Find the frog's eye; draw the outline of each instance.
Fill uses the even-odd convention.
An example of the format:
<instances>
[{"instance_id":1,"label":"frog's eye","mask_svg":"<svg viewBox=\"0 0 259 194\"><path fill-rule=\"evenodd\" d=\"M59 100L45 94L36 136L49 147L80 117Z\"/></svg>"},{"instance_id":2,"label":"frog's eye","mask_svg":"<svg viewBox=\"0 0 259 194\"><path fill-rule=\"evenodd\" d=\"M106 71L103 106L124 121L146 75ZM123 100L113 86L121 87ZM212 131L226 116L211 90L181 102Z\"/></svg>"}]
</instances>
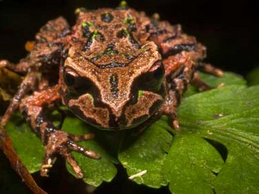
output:
<instances>
[{"instance_id":1,"label":"frog's eye","mask_svg":"<svg viewBox=\"0 0 259 194\"><path fill-rule=\"evenodd\" d=\"M64 82L65 82L67 86L73 86L75 82L75 77L69 73L65 73L64 78Z\"/></svg>"},{"instance_id":2,"label":"frog's eye","mask_svg":"<svg viewBox=\"0 0 259 194\"><path fill-rule=\"evenodd\" d=\"M131 103L135 104L140 93L143 93L140 91L151 91L156 93L160 93L161 88L163 81L164 75L165 73L163 65L162 66L161 62L158 62L153 65L153 67L146 73L141 75L137 78L135 80L132 85L131 89L132 89L131 93L132 93L132 101Z\"/></svg>"},{"instance_id":3,"label":"frog's eye","mask_svg":"<svg viewBox=\"0 0 259 194\"><path fill-rule=\"evenodd\" d=\"M94 89L94 83L93 85L92 81L87 78L83 77L76 77L75 80L75 82L73 86L73 90L78 94L80 95L88 93L92 93L93 87Z\"/></svg>"},{"instance_id":4,"label":"frog's eye","mask_svg":"<svg viewBox=\"0 0 259 194\"><path fill-rule=\"evenodd\" d=\"M155 92L159 90L160 90L164 76L165 71L164 70L163 65L160 63L159 63L147 73L141 76L140 79L142 81L138 83L140 83L139 86L141 90L153 91Z\"/></svg>"},{"instance_id":5,"label":"frog's eye","mask_svg":"<svg viewBox=\"0 0 259 194\"><path fill-rule=\"evenodd\" d=\"M81 76L77 74L79 73L77 73L71 68L68 67L64 69L64 78L63 76L64 82L65 82L67 86L72 86L76 83L75 82L76 77Z\"/></svg>"},{"instance_id":6,"label":"frog's eye","mask_svg":"<svg viewBox=\"0 0 259 194\"><path fill-rule=\"evenodd\" d=\"M94 89L95 88L94 85L91 80L85 77L81 76L69 68L67 68L64 73L64 81L68 88L69 93L73 96L77 96L82 95L88 93L92 93L92 92Z\"/></svg>"}]
</instances>

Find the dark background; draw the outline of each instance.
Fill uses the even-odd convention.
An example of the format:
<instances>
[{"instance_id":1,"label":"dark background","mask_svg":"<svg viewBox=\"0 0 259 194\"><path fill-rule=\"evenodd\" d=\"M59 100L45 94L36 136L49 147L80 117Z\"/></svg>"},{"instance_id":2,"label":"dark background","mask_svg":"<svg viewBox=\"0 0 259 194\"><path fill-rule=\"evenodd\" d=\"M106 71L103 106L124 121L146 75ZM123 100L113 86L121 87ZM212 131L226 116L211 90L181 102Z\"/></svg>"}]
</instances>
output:
<instances>
[{"instance_id":1,"label":"dark background","mask_svg":"<svg viewBox=\"0 0 259 194\"><path fill-rule=\"evenodd\" d=\"M138 10L144 10L147 14L151 15L156 12L160 13L162 20L169 20L172 24L181 23L184 31L194 36L208 48L208 56L207 61L228 71L233 71L238 73L244 75L254 67L259 65L259 44L258 15L259 7L255 1L244 0L240 2L231 0L227 1L209 0L128 0L128 4L132 7ZM85 7L89 9L95 9L99 7L115 7L119 4L120 0L48 0L44 1L30 0L0 0L0 59L3 58L16 62L27 54L24 49L24 45L27 40L33 40L35 34L42 25L47 21L61 15L63 15L72 25L75 19L74 10L78 7Z\"/></svg>"},{"instance_id":2,"label":"dark background","mask_svg":"<svg viewBox=\"0 0 259 194\"><path fill-rule=\"evenodd\" d=\"M208 47L208 56L207 61L227 71L232 71L244 75L255 67L259 65L259 28L258 15L259 7L255 0L236 2L238 1L198 0L128 0L128 4L135 9L145 11L149 16L156 12L160 14L161 19L169 21L174 24L179 23L183 25L183 30L189 34L196 36L199 41ZM78 7L85 7L89 9L95 9L99 7L115 7L119 4L120 0L53 0L49 1L25 0L0 0L0 59L7 59L14 62L18 62L20 58L26 56L24 45L26 41L34 39L34 36L38 29L49 20L62 15L72 24L75 20L74 10ZM165 189L152 191L143 187L127 181L125 173L122 169L120 174L112 184L105 184L97 190L97 193L151 193L151 191L157 193L166 193ZM58 192L57 186L62 187L57 174L49 181L41 183L54 193ZM70 183L70 189L77 188L78 191L82 190L85 186L82 182L73 180L71 177L67 181L63 176L70 176L64 172L61 180L69 185ZM63 188L62 193L66 193Z\"/></svg>"}]
</instances>

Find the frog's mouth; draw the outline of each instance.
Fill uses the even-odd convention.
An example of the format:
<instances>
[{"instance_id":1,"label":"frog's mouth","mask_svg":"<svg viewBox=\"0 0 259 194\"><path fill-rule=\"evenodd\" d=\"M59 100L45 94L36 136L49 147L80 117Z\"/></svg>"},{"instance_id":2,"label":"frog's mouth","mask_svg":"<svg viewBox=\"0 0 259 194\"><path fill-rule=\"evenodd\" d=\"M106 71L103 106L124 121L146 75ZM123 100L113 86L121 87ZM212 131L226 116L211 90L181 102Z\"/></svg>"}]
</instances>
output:
<instances>
[{"instance_id":1,"label":"frog's mouth","mask_svg":"<svg viewBox=\"0 0 259 194\"><path fill-rule=\"evenodd\" d=\"M138 98L137 102L134 104L128 104L124 107L124 111L119 115L116 116L116 114L108 105L104 107L98 107L94 105L93 99L90 94L85 94L81 96L77 99L70 99L67 106L71 109L74 114L87 123L92 125L98 128L106 130L121 130L135 127L139 125L145 121L151 116L155 113L162 104L164 99L161 95L148 91L142 91Z\"/></svg>"}]
</instances>

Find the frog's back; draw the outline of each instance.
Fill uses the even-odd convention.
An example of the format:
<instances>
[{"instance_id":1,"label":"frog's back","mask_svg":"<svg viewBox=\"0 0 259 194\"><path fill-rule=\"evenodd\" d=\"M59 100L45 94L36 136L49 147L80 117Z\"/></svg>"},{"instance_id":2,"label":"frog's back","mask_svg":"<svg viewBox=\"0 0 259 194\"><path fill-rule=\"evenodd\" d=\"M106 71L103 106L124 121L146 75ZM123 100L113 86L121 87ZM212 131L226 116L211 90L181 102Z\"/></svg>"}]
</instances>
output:
<instances>
[{"instance_id":1,"label":"frog's back","mask_svg":"<svg viewBox=\"0 0 259 194\"><path fill-rule=\"evenodd\" d=\"M104 8L86 12L79 12L78 17L76 24L73 29L74 33L74 40L78 40L73 45L77 51L83 52L83 55L89 59L96 64L101 65L109 64L113 61L123 64L129 63L134 58L138 55L142 45L146 44L147 38L146 33L143 27L145 22L148 23L150 22L148 17L146 17L144 13L140 12L140 13L130 8L125 10Z\"/></svg>"}]
</instances>

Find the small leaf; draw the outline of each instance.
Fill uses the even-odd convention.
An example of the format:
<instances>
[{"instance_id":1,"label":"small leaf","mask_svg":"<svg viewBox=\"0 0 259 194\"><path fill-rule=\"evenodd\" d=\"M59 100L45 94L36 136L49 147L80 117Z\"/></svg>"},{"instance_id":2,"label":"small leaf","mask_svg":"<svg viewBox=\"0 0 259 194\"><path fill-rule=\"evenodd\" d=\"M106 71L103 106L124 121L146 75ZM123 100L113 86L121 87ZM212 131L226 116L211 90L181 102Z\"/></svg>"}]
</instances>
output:
<instances>
[{"instance_id":1,"label":"small leaf","mask_svg":"<svg viewBox=\"0 0 259 194\"><path fill-rule=\"evenodd\" d=\"M247 77L248 83L248 85L252 86L254 85L258 85L259 83L259 67L256 68L249 73L248 73Z\"/></svg>"},{"instance_id":2,"label":"small leaf","mask_svg":"<svg viewBox=\"0 0 259 194\"><path fill-rule=\"evenodd\" d=\"M259 86L248 88L244 86L239 86L229 86L191 96L184 99L178 113L180 121L180 124L182 131L178 133L182 135L190 133L202 137L217 141L225 145L228 151L227 159L225 164L216 179L214 187L217 193L259 193L258 186L259 188L259 161L259 97Z\"/></svg>"},{"instance_id":3,"label":"small leaf","mask_svg":"<svg viewBox=\"0 0 259 194\"><path fill-rule=\"evenodd\" d=\"M170 183L169 188L172 192L176 194L187 193L197 194L204 193L209 193L213 194L213 190L212 186L217 174L220 170L224 162L217 150L206 141L194 135L185 135L183 136L176 136L167 158L165 162L164 173Z\"/></svg>"},{"instance_id":4,"label":"small leaf","mask_svg":"<svg viewBox=\"0 0 259 194\"><path fill-rule=\"evenodd\" d=\"M40 140L36 135L36 134L32 132L31 128L25 123L24 119L22 119L20 115L16 114L15 114L5 127L5 128L13 142L13 146L17 154L20 158L23 164L26 166L30 173L33 173L40 170L41 165L43 161L44 153L44 149L42 144Z\"/></svg>"},{"instance_id":5,"label":"small leaf","mask_svg":"<svg viewBox=\"0 0 259 194\"><path fill-rule=\"evenodd\" d=\"M11 95L10 95L4 90L0 88L0 103L1 101L1 100L6 101L10 100L11 99Z\"/></svg>"},{"instance_id":6,"label":"small leaf","mask_svg":"<svg viewBox=\"0 0 259 194\"><path fill-rule=\"evenodd\" d=\"M9 70L4 68L0 68L0 87L6 91L6 92L15 93L16 90L18 85L21 83L22 79L22 77L15 73Z\"/></svg>"},{"instance_id":7,"label":"small leaf","mask_svg":"<svg viewBox=\"0 0 259 194\"><path fill-rule=\"evenodd\" d=\"M258 175L259 171L258 167L259 163L259 156L258 149L254 150L249 144L247 147L239 144L234 143L228 146L229 154L226 163L217 178L214 185L216 193L222 193L233 194L240 193L255 194L259 193L259 180Z\"/></svg>"},{"instance_id":8,"label":"small leaf","mask_svg":"<svg viewBox=\"0 0 259 194\"><path fill-rule=\"evenodd\" d=\"M128 175L136 178L132 179L139 184L144 184L150 187L157 188L167 185L167 181L165 175L162 170L167 154L172 142L172 137L169 132L162 128L156 123L147 128L139 137L133 137L131 133L126 133L119 153L119 159L122 164L127 170ZM147 172L141 176L137 176L137 174L143 172Z\"/></svg>"},{"instance_id":9,"label":"small leaf","mask_svg":"<svg viewBox=\"0 0 259 194\"><path fill-rule=\"evenodd\" d=\"M81 168L83 172L84 176L83 180L87 183L96 187L100 185L104 181L109 182L116 176L117 170L113 163L116 163L116 159L114 159L104 147L102 147L101 143L97 141L98 136L96 139L82 142L79 143L80 145L97 153L102 157L99 159L95 159L89 158L80 153L72 152L72 154L75 158ZM90 127L83 122L76 118L70 117L66 117L65 121L64 121L62 129L67 132L71 134L81 135L90 132ZM75 176L75 174L71 167L67 163L67 168L69 172ZM99 129L94 129L97 130Z\"/></svg>"}]
</instances>

